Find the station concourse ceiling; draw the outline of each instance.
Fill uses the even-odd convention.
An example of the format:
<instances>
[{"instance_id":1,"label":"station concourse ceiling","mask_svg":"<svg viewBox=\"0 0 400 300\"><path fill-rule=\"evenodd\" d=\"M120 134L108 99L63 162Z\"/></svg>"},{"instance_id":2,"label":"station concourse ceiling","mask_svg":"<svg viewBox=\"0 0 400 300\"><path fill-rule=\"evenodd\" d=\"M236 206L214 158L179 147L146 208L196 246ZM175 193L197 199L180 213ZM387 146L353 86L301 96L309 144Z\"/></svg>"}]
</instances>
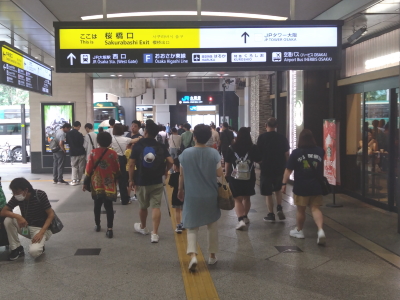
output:
<instances>
[{"instance_id":1,"label":"station concourse ceiling","mask_svg":"<svg viewBox=\"0 0 400 300\"><path fill-rule=\"evenodd\" d=\"M55 47L53 21L81 21L83 16L99 15L103 13L102 0L0 0L0 40L11 43L11 32L14 32L14 40L15 46L26 52L30 49L32 56L42 60L49 65L54 66ZM357 29L365 26L369 29L363 39L400 26L399 4L400 0L360 0L364 5L354 12L342 11L345 22L343 29L343 44L347 43L347 38ZM218 0L202 0L202 11L259 14L276 16L288 18L290 9L290 0ZM170 11L197 11L197 0L178 0L170 1L148 0L107 0L107 13L111 14L131 12ZM355 0L296 0L296 20L310 20L327 11L335 10L346 2ZM197 16L148 16L146 17L115 18L111 21L190 21L197 20ZM211 77L218 76L216 72L179 72L174 77L192 78L197 76L202 77ZM145 74L153 78L159 78L170 73L122 73L121 76L143 78ZM203 21L239 21L247 20L242 18L201 16ZM92 77L107 77L114 74L101 74L93 73Z\"/></svg>"},{"instance_id":2,"label":"station concourse ceiling","mask_svg":"<svg viewBox=\"0 0 400 300\"><path fill-rule=\"evenodd\" d=\"M229 12L234 12L260 14L289 17L290 0L261 0L202 0L202 11ZM158 11L197 11L197 0L175 0L171 1L149 0L108 0L107 5L107 13L139 12ZM82 16L102 14L103 12L102 1L98 0L40 0L60 21L80 21ZM296 10L296 19L303 20L310 20L339 2L341 0L299 0ZM175 16L163 17L146 17L134 18L138 21L172 21L181 21L196 20L196 17L186 16L177 17ZM227 20L227 18L215 17L203 17L202 20ZM133 20L128 18L121 18L120 21ZM235 20L232 17L228 20ZM244 19L235 19L239 21Z\"/></svg>"}]
</instances>

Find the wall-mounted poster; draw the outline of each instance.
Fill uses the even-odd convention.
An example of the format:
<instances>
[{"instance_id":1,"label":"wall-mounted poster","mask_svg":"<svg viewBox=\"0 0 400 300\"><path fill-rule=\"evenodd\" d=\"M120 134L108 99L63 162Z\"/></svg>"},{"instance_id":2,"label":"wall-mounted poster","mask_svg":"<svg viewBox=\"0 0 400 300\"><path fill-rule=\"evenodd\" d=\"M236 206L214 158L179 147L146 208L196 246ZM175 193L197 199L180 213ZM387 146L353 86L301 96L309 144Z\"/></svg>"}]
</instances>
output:
<instances>
[{"instance_id":1,"label":"wall-mounted poster","mask_svg":"<svg viewBox=\"0 0 400 300\"><path fill-rule=\"evenodd\" d=\"M340 152L339 141L339 122L334 119L325 119L323 125L323 144L325 152L324 161L324 175L328 180L331 185L340 185L340 161L339 156Z\"/></svg>"},{"instance_id":2,"label":"wall-mounted poster","mask_svg":"<svg viewBox=\"0 0 400 300\"><path fill-rule=\"evenodd\" d=\"M74 120L74 105L70 103L61 103L57 104L53 103L42 103L42 123L43 135L42 133L43 141L43 154L53 154L49 148L50 141L54 138L56 132L66 123L72 124ZM67 144L66 147L67 153L69 152L69 148Z\"/></svg>"}]
</instances>

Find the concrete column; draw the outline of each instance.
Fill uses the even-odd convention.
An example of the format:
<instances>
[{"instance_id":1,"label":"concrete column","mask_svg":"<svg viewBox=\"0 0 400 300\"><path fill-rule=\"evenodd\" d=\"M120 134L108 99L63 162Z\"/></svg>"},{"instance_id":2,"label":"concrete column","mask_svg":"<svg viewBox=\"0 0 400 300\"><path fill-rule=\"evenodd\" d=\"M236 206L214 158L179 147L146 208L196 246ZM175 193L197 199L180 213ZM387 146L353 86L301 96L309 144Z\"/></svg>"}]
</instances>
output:
<instances>
[{"instance_id":1,"label":"concrete column","mask_svg":"<svg viewBox=\"0 0 400 300\"><path fill-rule=\"evenodd\" d=\"M136 120L136 98L127 98L123 97L121 98L120 99L120 105L124 107L125 111L125 125L131 126L130 125L133 120Z\"/></svg>"},{"instance_id":2,"label":"concrete column","mask_svg":"<svg viewBox=\"0 0 400 300\"><path fill-rule=\"evenodd\" d=\"M265 124L269 117L273 117L273 102L270 98L270 92L271 88L270 83L270 79L268 75L258 75L251 79L250 92L250 112L251 116L250 119L251 135L255 143L259 135L265 132Z\"/></svg>"},{"instance_id":3,"label":"concrete column","mask_svg":"<svg viewBox=\"0 0 400 300\"><path fill-rule=\"evenodd\" d=\"M31 167L32 173L51 173L52 169L49 165L49 160L43 165L42 145L43 133L42 122L41 103L74 103L74 121L80 121L82 125L81 132L85 133L83 126L87 123L93 123L93 79L86 74L60 73L53 73L53 96L51 97L31 92L29 96L30 108L31 147ZM69 160L66 164L66 170L68 173ZM46 160L51 159L46 156Z\"/></svg>"}]
</instances>

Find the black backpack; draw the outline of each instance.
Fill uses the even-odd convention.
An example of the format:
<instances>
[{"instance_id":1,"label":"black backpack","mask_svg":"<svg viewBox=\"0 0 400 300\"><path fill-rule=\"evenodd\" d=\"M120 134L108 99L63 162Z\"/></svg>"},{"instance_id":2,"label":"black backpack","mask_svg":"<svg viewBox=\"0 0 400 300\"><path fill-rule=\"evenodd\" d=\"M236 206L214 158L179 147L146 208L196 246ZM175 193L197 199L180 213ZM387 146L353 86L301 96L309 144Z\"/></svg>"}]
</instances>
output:
<instances>
[{"instance_id":1,"label":"black backpack","mask_svg":"<svg viewBox=\"0 0 400 300\"><path fill-rule=\"evenodd\" d=\"M142 145L143 149L140 157L140 161L138 164L138 170L140 178L144 180L151 180L158 177L165 175L166 168L165 151L164 146L160 143L155 144L151 145L144 141L139 141ZM148 154L155 157L154 160L151 161L146 158Z\"/></svg>"}]
</instances>

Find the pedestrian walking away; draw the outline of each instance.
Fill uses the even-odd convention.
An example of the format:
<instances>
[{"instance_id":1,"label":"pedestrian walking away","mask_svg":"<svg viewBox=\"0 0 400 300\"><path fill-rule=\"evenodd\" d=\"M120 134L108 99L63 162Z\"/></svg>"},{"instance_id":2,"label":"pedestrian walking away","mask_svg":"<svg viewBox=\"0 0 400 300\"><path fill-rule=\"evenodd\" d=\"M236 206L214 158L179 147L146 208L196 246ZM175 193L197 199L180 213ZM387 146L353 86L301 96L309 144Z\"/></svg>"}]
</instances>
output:
<instances>
[{"instance_id":1,"label":"pedestrian walking away","mask_svg":"<svg viewBox=\"0 0 400 300\"><path fill-rule=\"evenodd\" d=\"M148 208L152 208L152 216L153 230L151 233L151 243L159 243L159 237L158 230L161 218L161 214L160 207L164 188L163 175L168 176L168 170L173 166L173 161L165 145L156 141L155 138L159 131L159 126L151 120L147 120L144 134L144 138L139 140L132 149L130 160L129 179L129 186L131 189L136 185L136 193L140 209L139 212L140 222L134 224L135 231L144 235L150 234L147 225Z\"/></svg>"},{"instance_id":2,"label":"pedestrian walking away","mask_svg":"<svg viewBox=\"0 0 400 300\"><path fill-rule=\"evenodd\" d=\"M126 167L127 163L127 159L125 153L128 144L133 144L139 141L141 136L133 139L124 136L123 124L115 124L113 128L113 133L112 137L111 148L117 153L118 157L121 175L118 182L119 184L119 190L121 198L121 205L127 205L132 203L128 191L128 182L129 176Z\"/></svg>"},{"instance_id":3,"label":"pedestrian walking away","mask_svg":"<svg viewBox=\"0 0 400 300\"><path fill-rule=\"evenodd\" d=\"M251 207L250 197L255 195L256 174L255 173L254 162L261 160L259 153L258 148L252 141L249 129L243 126L239 131L236 140L226 153L225 163L226 177L230 187L233 196L235 200L235 209L238 219L238 223L235 229L240 230L246 228L246 225L250 223L248 216L249 211Z\"/></svg>"},{"instance_id":4,"label":"pedestrian walking away","mask_svg":"<svg viewBox=\"0 0 400 300\"><path fill-rule=\"evenodd\" d=\"M216 253L218 252L218 227L217 222L221 215L217 200L218 190L217 177L223 176L220 156L217 150L206 146L207 141L211 138L211 131L208 125L201 124L195 126L193 134L195 143L194 147L185 150L179 157L181 165L179 181L178 198L184 202L182 211L183 225L187 230L187 254L191 256L191 260L188 267L190 271L195 271L197 267L197 242L199 227L206 225L208 230L208 239L209 245L208 249L209 255L208 264L215 264L217 261Z\"/></svg>"},{"instance_id":5,"label":"pedestrian walking away","mask_svg":"<svg viewBox=\"0 0 400 300\"><path fill-rule=\"evenodd\" d=\"M279 220L285 220L285 216L283 212L282 203L282 191L281 193L283 175L285 170L287 160L289 156L289 144L286 137L276 132L278 122L276 118L269 118L266 124L266 132L260 135L257 141L257 145L261 155L260 168L261 166L260 183L260 187L261 195L266 196L266 199L268 211L268 215L264 217L264 221L269 222L274 222L275 218L273 196L271 195L275 194L277 206L277 213Z\"/></svg>"},{"instance_id":6,"label":"pedestrian walking away","mask_svg":"<svg viewBox=\"0 0 400 300\"><path fill-rule=\"evenodd\" d=\"M106 235L109 239L113 237L113 224L114 218L113 203L117 198L116 180L119 178L121 173L117 153L113 150L108 148L111 143L112 137L108 132L102 132L97 135L97 142L100 147L92 150L90 154L86 169L85 175L90 178L91 188L90 189L92 198L94 202L95 232L101 232L101 222L100 218L102 205L104 205L107 217L107 230ZM81 190L85 191L89 188L85 182Z\"/></svg>"},{"instance_id":7,"label":"pedestrian walking away","mask_svg":"<svg viewBox=\"0 0 400 300\"><path fill-rule=\"evenodd\" d=\"M324 245L326 241L326 237L323 228L323 215L319 208L323 204L322 189L320 182L323 175L323 166L324 150L316 145L312 132L305 128L299 135L298 149L295 149L291 154L288 161L283 180L282 192L286 193L286 185L291 174L294 170L294 184L293 189L294 199L294 203L297 207L297 227L290 231L290 236L301 239L305 238L303 228L306 216L305 212L307 207L310 207L314 221L318 227L317 240L317 245Z\"/></svg>"}]
</instances>

